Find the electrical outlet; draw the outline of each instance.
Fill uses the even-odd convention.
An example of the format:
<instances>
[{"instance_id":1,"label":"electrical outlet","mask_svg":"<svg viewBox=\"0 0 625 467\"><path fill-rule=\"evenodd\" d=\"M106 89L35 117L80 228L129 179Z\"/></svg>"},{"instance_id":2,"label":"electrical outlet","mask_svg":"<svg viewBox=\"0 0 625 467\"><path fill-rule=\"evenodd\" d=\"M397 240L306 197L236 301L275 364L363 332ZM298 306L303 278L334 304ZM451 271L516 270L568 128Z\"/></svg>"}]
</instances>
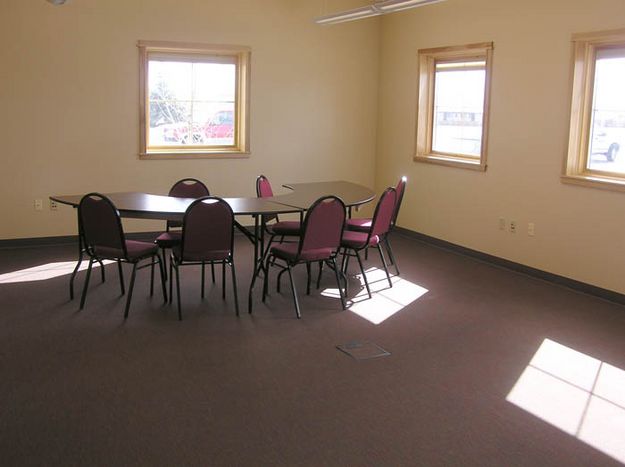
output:
<instances>
[{"instance_id":1,"label":"electrical outlet","mask_svg":"<svg viewBox=\"0 0 625 467\"><path fill-rule=\"evenodd\" d=\"M500 216L498 220L499 230L505 230L506 226L505 218L501 217Z\"/></svg>"},{"instance_id":2,"label":"electrical outlet","mask_svg":"<svg viewBox=\"0 0 625 467\"><path fill-rule=\"evenodd\" d=\"M535 225L533 222L529 222L528 225L527 232L529 236L534 236L535 234Z\"/></svg>"},{"instance_id":3,"label":"electrical outlet","mask_svg":"<svg viewBox=\"0 0 625 467\"><path fill-rule=\"evenodd\" d=\"M512 220L509 224L509 229L510 233L516 233L517 224L516 221Z\"/></svg>"},{"instance_id":4,"label":"electrical outlet","mask_svg":"<svg viewBox=\"0 0 625 467\"><path fill-rule=\"evenodd\" d=\"M58 203L55 201L51 199L50 202L49 206L50 210L55 211L58 209Z\"/></svg>"},{"instance_id":5,"label":"electrical outlet","mask_svg":"<svg viewBox=\"0 0 625 467\"><path fill-rule=\"evenodd\" d=\"M35 199L34 202L34 209L37 211L42 211L43 209L43 200L41 199Z\"/></svg>"}]
</instances>

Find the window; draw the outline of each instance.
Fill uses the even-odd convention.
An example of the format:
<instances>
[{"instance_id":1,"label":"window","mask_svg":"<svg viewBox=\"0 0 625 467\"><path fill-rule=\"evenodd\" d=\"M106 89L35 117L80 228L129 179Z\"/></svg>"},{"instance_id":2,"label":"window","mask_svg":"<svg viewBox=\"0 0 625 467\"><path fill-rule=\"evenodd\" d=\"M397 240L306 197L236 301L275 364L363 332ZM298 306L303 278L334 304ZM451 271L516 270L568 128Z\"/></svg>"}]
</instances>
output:
<instances>
[{"instance_id":1,"label":"window","mask_svg":"<svg viewBox=\"0 0 625 467\"><path fill-rule=\"evenodd\" d=\"M140 157L147 159L197 157L235 157L249 152L248 122L249 72L250 52L248 48L235 46L215 46L158 42L139 42L140 57L141 139Z\"/></svg>"},{"instance_id":2,"label":"window","mask_svg":"<svg viewBox=\"0 0 625 467\"><path fill-rule=\"evenodd\" d=\"M419 50L419 87L417 129L417 151L414 160L419 161L482 170L486 170L486 153L488 122L489 94L493 43L481 43L461 46Z\"/></svg>"},{"instance_id":3,"label":"window","mask_svg":"<svg viewBox=\"0 0 625 467\"><path fill-rule=\"evenodd\" d=\"M625 78L625 30L573 35L574 58L573 71L573 82L568 150L563 181L597 187L625 190L625 108L625 94L622 89Z\"/></svg>"}]
</instances>

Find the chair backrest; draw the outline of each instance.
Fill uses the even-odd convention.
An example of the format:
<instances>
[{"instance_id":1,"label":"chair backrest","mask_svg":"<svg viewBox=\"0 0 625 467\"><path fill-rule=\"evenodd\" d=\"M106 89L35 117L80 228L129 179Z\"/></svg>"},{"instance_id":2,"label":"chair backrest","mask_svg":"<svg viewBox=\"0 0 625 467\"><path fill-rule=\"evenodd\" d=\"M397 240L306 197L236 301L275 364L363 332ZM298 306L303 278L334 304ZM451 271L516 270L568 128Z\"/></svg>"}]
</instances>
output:
<instances>
[{"instance_id":1,"label":"chair backrest","mask_svg":"<svg viewBox=\"0 0 625 467\"><path fill-rule=\"evenodd\" d=\"M377 204L372 221L372 226L369 234L369 238L376 235L380 236L386 234L390 229L396 203L396 197L397 199L395 188L389 187L382 194Z\"/></svg>"},{"instance_id":2,"label":"chair backrest","mask_svg":"<svg viewBox=\"0 0 625 467\"><path fill-rule=\"evenodd\" d=\"M258 198L273 197L273 192L270 181L269 182L268 178L261 174L257 177L256 182L256 192ZM269 215L263 215L262 217L264 224L273 220L279 221L278 215L274 214Z\"/></svg>"},{"instance_id":3,"label":"chair backrest","mask_svg":"<svg viewBox=\"0 0 625 467\"><path fill-rule=\"evenodd\" d=\"M334 253L339 249L345 221L346 211L344 202L339 198L335 196L324 196L315 201L308 210L305 217L302 232L302 237L299 246L299 254L306 251L330 248Z\"/></svg>"},{"instance_id":4,"label":"chair backrest","mask_svg":"<svg viewBox=\"0 0 625 467\"><path fill-rule=\"evenodd\" d=\"M199 199L190 204L185 213L183 220L183 225L181 249L181 256L184 261L202 261L214 258L214 252L226 252L229 256L233 252L234 226L234 215L232 209L226 201L218 197L208 196Z\"/></svg>"},{"instance_id":5,"label":"chair backrest","mask_svg":"<svg viewBox=\"0 0 625 467\"><path fill-rule=\"evenodd\" d=\"M193 178L186 178L178 181L172 186L169 192L169 196L175 197L192 198L199 198L209 196L210 193L206 185L202 182Z\"/></svg>"},{"instance_id":6,"label":"chair backrest","mask_svg":"<svg viewBox=\"0 0 625 467\"><path fill-rule=\"evenodd\" d=\"M103 195L95 192L84 195L78 206L79 227L85 246L89 253L104 258L126 258L127 254L124 234L119 213L110 199Z\"/></svg>"},{"instance_id":7,"label":"chair backrest","mask_svg":"<svg viewBox=\"0 0 625 467\"><path fill-rule=\"evenodd\" d=\"M171 187L168 196L187 198L200 198L211 195L207 187L204 183L194 178L186 178L178 181ZM178 221L167 221L167 230L173 227L182 227L182 222Z\"/></svg>"},{"instance_id":8,"label":"chair backrest","mask_svg":"<svg viewBox=\"0 0 625 467\"><path fill-rule=\"evenodd\" d=\"M263 175L259 175L256 180L256 187L257 197L261 198L266 197L273 197L273 192L271 184L267 178Z\"/></svg>"},{"instance_id":9,"label":"chair backrest","mask_svg":"<svg viewBox=\"0 0 625 467\"><path fill-rule=\"evenodd\" d=\"M391 227L395 226L401 205L403 198L407 181L407 176L402 176L399 181L395 188L396 192L396 201L392 219L391 223Z\"/></svg>"}]
</instances>

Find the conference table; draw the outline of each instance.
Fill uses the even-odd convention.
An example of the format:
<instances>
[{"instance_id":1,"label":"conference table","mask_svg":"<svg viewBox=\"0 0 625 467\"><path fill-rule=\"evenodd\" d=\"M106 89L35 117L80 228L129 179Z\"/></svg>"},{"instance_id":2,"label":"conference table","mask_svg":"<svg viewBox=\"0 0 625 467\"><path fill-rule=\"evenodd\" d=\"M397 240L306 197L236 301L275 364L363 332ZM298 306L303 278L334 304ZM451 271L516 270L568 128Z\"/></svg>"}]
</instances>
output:
<instances>
[{"instance_id":1,"label":"conference table","mask_svg":"<svg viewBox=\"0 0 625 467\"><path fill-rule=\"evenodd\" d=\"M253 216L254 224L252 233L235 219L235 226L254 244L254 268L248 296L248 304L250 311L252 304L252 290L255 278L264 268L262 261L264 245L264 217L273 215L298 213L302 221L304 213L312 203L322 196L333 195L342 199L349 211L350 217L352 208L370 202L376 196L373 191L361 185L345 181L327 181L323 182L295 183L282 185L290 192L269 197L260 198L254 197L229 197L223 198L231 207L235 216ZM122 217L127 218L165 220L182 220L187 208L194 200L193 198L182 198L139 192L120 192L116 193L104 193L114 204ZM54 195L49 198L59 204L68 205L77 208L84 194L79 195ZM74 296L74 280L83 259L84 249L81 232L79 230L79 252L76 266L70 278L70 299Z\"/></svg>"}]
</instances>

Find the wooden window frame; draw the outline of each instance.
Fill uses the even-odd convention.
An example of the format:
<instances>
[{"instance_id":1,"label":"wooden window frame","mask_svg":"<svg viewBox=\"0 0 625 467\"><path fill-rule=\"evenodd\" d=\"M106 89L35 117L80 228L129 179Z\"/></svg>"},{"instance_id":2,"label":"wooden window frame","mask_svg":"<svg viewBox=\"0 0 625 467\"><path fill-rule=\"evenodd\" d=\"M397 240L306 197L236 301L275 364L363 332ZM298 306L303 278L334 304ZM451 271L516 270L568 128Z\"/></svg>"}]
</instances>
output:
<instances>
[{"instance_id":1,"label":"wooden window frame","mask_svg":"<svg viewBox=\"0 0 625 467\"><path fill-rule=\"evenodd\" d=\"M249 157L250 151L249 123L250 119L250 75L251 49L245 46L227 45L214 45L157 41L139 41L137 45L139 50L140 63L139 82L140 147L139 158L148 160L161 159L210 158L234 158ZM150 148L148 144L149 132L148 124L149 106L149 96L147 79L149 75L149 58L151 53L170 55L174 58L178 56L193 55L210 57L223 56L234 59L236 66L235 101L234 145L196 148Z\"/></svg>"},{"instance_id":2,"label":"wooden window frame","mask_svg":"<svg viewBox=\"0 0 625 467\"><path fill-rule=\"evenodd\" d=\"M493 42L485 42L465 45L424 49L418 50L418 92L416 146L416 153L413 159L415 161L483 171L486 171L487 142L488 138L491 78L492 74L492 64ZM481 143L481 151L478 157L467 155L433 151L432 147L435 76L436 61L472 60L478 59L485 61L485 83Z\"/></svg>"},{"instance_id":3,"label":"wooden window frame","mask_svg":"<svg viewBox=\"0 0 625 467\"><path fill-rule=\"evenodd\" d=\"M619 191L625 191L625 174L587 169L591 129L591 121L594 92L594 85L596 54L598 50L609 48L625 48L625 29L576 34L572 36L573 49L572 68L572 83L568 148L564 162L563 173L561 177L562 182L572 184Z\"/></svg>"}]
</instances>

